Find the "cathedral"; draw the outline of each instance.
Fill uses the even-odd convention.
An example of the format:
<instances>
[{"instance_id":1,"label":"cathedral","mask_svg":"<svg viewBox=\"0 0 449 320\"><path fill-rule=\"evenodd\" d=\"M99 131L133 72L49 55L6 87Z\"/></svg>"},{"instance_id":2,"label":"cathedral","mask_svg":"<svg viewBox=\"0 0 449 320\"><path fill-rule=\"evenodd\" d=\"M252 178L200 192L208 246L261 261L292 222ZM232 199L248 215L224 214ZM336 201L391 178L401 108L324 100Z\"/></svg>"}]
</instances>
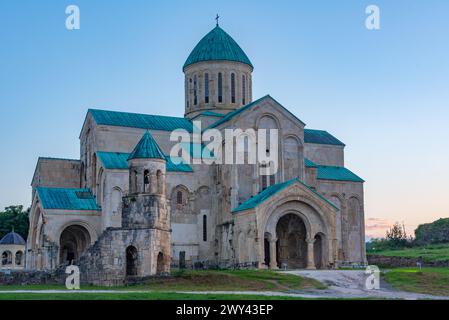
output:
<instances>
[{"instance_id":1,"label":"cathedral","mask_svg":"<svg viewBox=\"0 0 449 320\"><path fill-rule=\"evenodd\" d=\"M29 234L27 239L25 268L29 270L54 270L69 264L79 265L83 280L94 283L120 283L129 277L145 277L169 272L171 268L285 268L330 269L345 265L366 263L365 249L363 180L344 166L345 144L326 131L306 128L305 123L269 95L253 100L252 73L254 66L236 41L217 24L194 48L183 66L185 92L184 117L177 117L88 109L80 134L80 158L74 159L39 157L32 181L32 199ZM226 164L177 161L170 154L175 143L170 137L172 132L179 129L192 133L198 120L204 128L222 131L229 128L278 130L277 171L269 176L260 174L260 164ZM201 158L203 154L192 152L194 142L185 145L185 151L193 158Z\"/></svg>"}]
</instances>

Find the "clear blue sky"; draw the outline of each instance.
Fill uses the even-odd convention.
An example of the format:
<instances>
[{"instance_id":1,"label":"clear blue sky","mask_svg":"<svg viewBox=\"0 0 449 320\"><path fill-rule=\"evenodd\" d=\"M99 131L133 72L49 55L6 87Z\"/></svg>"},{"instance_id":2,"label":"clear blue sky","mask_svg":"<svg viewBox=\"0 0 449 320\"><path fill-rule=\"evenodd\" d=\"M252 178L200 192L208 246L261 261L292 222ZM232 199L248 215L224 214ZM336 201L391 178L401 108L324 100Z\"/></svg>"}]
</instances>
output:
<instances>
[{"instance_id":1,"label":"clear blue sky","mask_svg":"<svg viewBox=\"0 0 449 320\"><path fill-rule=\"evenodd\" d=\"M255 99L269 93L306 123L308 128L326 129L346 143L346 165L366 180L366 216L380 224L390 221L404 221L410 229L422 222L449 216L449 124L449 40L449 2L444 0L347 1L129 1L83 0L25 1L15 0L0 3L0 180L0 208L14 204L30 205L30 183L38 156L79 158L79 134L87 108L92 107L155 114L182 115L184 94L182 65L193 47L214 25L216 12L221 16L221 25L244 49L255 66L253 85ZM365 9L368 4L377 4L381 11L381 31L369 31L364 27ZM65 7L70 4L77 4L81 11L81 30L69 31L65 29Z\"/></svg>"}]
</instances>

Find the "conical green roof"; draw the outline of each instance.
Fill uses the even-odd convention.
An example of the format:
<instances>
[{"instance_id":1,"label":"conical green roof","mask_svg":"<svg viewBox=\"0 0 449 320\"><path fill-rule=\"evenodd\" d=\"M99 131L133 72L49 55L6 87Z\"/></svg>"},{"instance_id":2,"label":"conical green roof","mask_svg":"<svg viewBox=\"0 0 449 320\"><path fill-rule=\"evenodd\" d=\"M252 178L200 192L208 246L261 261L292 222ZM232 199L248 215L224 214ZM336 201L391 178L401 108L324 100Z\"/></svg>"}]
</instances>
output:
<instances>
[{"instance_id":1,"label":"conical green roof","mask_svg":"<svg viewBox=\"0 0 449 320\"><path fill-rule=\"evenodd\" d=\"M243 63L253 67L252 63L244 52L233 38L217 25L217 26L204 37L200 41L193 50L187 59L183 67L183 69L192 64L205 61L234 61Z\"/></svg>"},{"instance_id":2,"label":"conical green roof","mask_svg":"<svg viewBox=\"0 0 449 320\"><path fill-rule=\"evenodd\" d=\"M128 160L135 159L165 159L164 153L162 151L154 139L151 135L149 131L145 133L128 158Z\"/></svg>"}]
</instances>

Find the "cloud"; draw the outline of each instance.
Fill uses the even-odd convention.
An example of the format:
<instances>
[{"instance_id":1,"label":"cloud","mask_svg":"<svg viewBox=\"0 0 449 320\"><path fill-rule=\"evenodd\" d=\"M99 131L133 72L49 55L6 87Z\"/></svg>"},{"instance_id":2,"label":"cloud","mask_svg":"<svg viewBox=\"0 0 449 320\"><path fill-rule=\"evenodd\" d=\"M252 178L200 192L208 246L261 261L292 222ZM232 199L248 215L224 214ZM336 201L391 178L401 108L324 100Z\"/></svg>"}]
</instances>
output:
<instances>
[{"instance_id":1,"label":"cloud","mask_svg":"<svg viewBox=\"0 0 449 320\"><path fill-rule=\"evenodd\" d=\"M394 223L394 221L388 219L380 218L369 218L365 220L365 227L366 237L369 238L376 238L385 237L386 232Z\"/></svg>"}]
</instances>

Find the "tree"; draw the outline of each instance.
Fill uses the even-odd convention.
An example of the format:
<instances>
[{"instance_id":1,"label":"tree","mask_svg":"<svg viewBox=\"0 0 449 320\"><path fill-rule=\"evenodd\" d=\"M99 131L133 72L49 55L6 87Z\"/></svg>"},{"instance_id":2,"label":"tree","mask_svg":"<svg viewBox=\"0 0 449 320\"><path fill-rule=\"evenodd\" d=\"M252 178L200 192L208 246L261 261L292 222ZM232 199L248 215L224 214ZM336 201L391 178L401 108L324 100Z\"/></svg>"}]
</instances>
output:
<instances>
[{"instance_id":1,"label":"tree","mask_svg":"<svg viewBox=\"0 0 449 320\"><path fill-rule=\"evenodd\" d=\"M29 208L25 211L23 211L23 206L21 205L12 206L6 207L4 211L0 213L0 239L13 230L19 234L25 239L27 238L29 225L29 213L30 209Z\"/></svg>"},{"instance_id":2,"label":"tree","mask_svg":"<svg viewBox=\"0 0 449 320\"><path fill-rule=\"evenodd\" d=\"M386 233L386 238L389 243L394 247L402 247L406 245L407 245L407 235L406 233L405 226L400 224L397 221Z\"/></svg>"}]
</instances>

